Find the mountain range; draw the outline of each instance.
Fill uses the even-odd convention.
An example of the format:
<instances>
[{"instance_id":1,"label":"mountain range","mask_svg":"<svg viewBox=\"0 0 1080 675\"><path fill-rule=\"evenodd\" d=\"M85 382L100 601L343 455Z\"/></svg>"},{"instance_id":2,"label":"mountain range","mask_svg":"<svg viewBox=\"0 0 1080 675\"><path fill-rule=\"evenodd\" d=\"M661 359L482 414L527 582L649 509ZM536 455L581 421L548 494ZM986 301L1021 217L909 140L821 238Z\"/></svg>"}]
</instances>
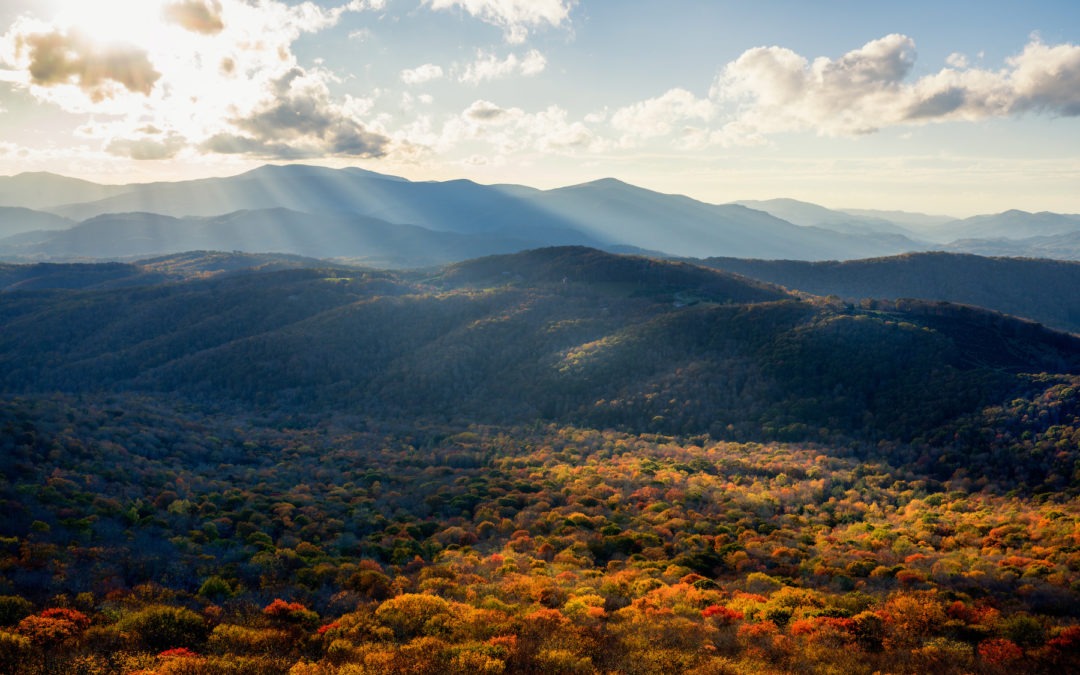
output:
<instances>
[{"instance_id":1,"label":"mountain range","mask_svg":"<svg viewBox=\"0 0 1080 675\"><path fill-rule=\"evenodd\" d=\"M670 256L813 260L851 260L930 250L1067 258L1080 257L1080 216L1015 211L966 219L898 212L839 211L789 199L711 205L680 195L660 194L610 178L548 191L513 185L481 185L467 180L417 182L354 168L338 169L293 165L265 166L236 176L167 183L103 185L42 173L0 177L0 257L9 260L120 259L200 250L267 252L350 259L382 267L420 267L485 255L553 245L585 245L618 252L643 252Z\"/></svg>"}]
</instances>

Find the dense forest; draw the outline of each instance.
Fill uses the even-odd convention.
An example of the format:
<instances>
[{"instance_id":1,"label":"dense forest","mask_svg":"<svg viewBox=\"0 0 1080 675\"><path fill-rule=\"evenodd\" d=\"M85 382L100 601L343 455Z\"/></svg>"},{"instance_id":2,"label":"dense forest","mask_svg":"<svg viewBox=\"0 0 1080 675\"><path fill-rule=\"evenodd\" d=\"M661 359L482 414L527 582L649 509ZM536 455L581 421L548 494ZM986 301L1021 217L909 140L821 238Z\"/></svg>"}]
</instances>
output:
<instances>
[{"instance_id":1,"label":"dense forest","mask_svg":"<svg viewBox=\"0 0 1080 675\"><path fill-rule=\"evenodd\" d=\"M730 258L714 258L698 261L702 265L743 275L818 295L836 295L851 301L869 297L882 299L917 298L975 305L1034 320L1056 329L1076 333L1080 332L1080 299L1074 291L1080 284L1080 262L1029 258L994 258L967 254L935 252L931 253L912 253L889 257L849 261L810 262L789 260L753 260Z\"/></svg>"},{"instance_id":2,"label":"dense forest","mask_svg":"<svg viewBox=\"0 0 1080 675\"><path fill-rule=\"evenodd\" d=\"M14 673L259 673L963 673L1066 672L1080 668L1080 339L997 313L939 302L822 299L688 264L561 247L413 272L312 268L267 270L179 280L174 275L82 289L16 290L0 295L0 584L0 671Z\"/></svg>"}]
</instances>

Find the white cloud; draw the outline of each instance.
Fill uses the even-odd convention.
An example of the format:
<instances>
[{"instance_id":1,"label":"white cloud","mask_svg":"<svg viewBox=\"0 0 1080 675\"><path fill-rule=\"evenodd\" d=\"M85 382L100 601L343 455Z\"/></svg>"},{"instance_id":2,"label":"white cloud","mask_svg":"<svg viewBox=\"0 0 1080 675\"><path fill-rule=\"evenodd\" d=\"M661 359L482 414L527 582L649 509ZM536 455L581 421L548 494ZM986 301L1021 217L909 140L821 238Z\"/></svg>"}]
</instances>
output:
<instances>
[{"instance_id":1,"label":"white cloud","mask_svg":"<svg viewBox=\"0 0 1080 675\"><path fill-rule=\"evenodd\" d=\"M412 69L406 69L401 72L401 79L405 84L414 85L420 84L443 77L444 73L443 69L438 65L428 63Z\"/></svg>"},{"instance_id":2,"label":"white cloud","mask_svg":"<svg viewBox=\"0 0 1080 675\"><path fill-rule=\"evenodd\" d=\"M459 81L475 85L485 81L504 78L516 75L527 76L534 76L544 71L546 67L546 58L536 49L530 51L520 58L513 53L501 60L492 53L480 52L476 60L467 66L464 73L459 77Z\"/></svg>"},{"instance_id":3,"label":"white cloud","mask_svg":"<svg viewBox=\"0 0 1080 675\"><path fill-rule=\"evenodd\" d=\"M507 41L516 44L522 43L527 37L529 29L540 26L558 27L568 19L573 0L428 0L431 7L436 10L460 8L476 18L504 29Z\"/></svg>"},{"instance_id":4,"label":"white cloud","mask_svg":"<svg viewBox=\"0 0 1080 675\"><path fill-rule=\"evenodd\" d=\"M609 143L582 122L570 120L567 111L558 106L550 106L538 112L530 113L518 108L504 108L487 100L476 100L457 117L446 122L437 138L431 138L431 145L437 150L446 152L469 142L482 142L499 154L504 155L533 151L556 154L572 154L597 151L609 147Z\"/></svg>"},{"instance_id":5,"label":"white cloud","mask_svg":"<svg viewBox=\"0 0 1080 675\"><path fill-rule=\"evenodd\" d=\"M915 46L912 38L894 34L871 42L835 60L822 57L811 62L787 48L761 47L745 51L738 59L724 67L714 82L711 95L718 103L737 106L737 111L725 126L714 133L712 139L724 143L758 142L772 133L811 130L823 135L853 135L871 133L890 126L1008 116L1031 112L1065 116L1080 116L1080 46L1069 44L1050 46L1034 40L1018 55L1007 60L1005 67L995 71L970 66L966 58L955 53L946 60L949 67L914 80L909 80L915 61Z\"/></svg>"},{"instance_id":6,"label":"white cloud","mask_svg":"<svg viewBox=\"0 0 1080 675\"><path fill-rule=\"evenodd\" d=\"M961 53L951 53L946 59L946 64L953 68L962 69L966 68L970 65L967 56Z\"/></svg>"},{"instance_id":7,"label":"white cloud","mask_svg":"<svg viewBox=\"0 0 1080 675\"><path fill-rule=\"evenodd\" d=\"M724 68L713 87L714 97L748 103L748 108L741 120L765 133L813 128L825 134L853 134L873 132L893 112L902 82L913 66L915 58L914 43L909 37L894 34L872 42L835 60L819 58L812 62L788 49L776 47L750 49Z\"/></svg>"},{"instance_id":8,"label":"white cloud","mask_svg":"<svg viewBox=\"0 0 1080 675\"><path fill-rule=\"evenodd\" d=\"M611 118L611 126L624 134L623 144L628 145L639 139L653 138L670 134L674 129L691 121L708 122L716 113L716 105L712 100L697 98L693 93L677 87L660 96L630 105L616 111Z\"/></svg>"}]
</instances>

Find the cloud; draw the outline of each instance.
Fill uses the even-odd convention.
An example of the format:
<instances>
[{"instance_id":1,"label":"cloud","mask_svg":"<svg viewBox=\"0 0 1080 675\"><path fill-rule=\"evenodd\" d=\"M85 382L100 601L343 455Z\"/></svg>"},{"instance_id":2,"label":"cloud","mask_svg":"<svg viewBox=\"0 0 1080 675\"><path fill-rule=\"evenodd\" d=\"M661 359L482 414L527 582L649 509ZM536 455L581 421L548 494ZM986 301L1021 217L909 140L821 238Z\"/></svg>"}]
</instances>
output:
<instances>
[{"instance_id":1,"label":"cloud","mask_svg":"<svg viewBox=\"0 0 1080 675\"><path fill-rule=\"evenodd\" d=\"M118 85L130 92L148 96L161 75L150 61L146 50L128 45L96 45L85 35L75 30L31 30L6 35L12 44L13 60L17 69L26 71L32 84L46 88L61 85L74 84L93 101L98 102L114 96Z\"/></svg>"},{"instance_id":2,"label":"cloud","mask_svg":"<svg viewBox=\"0 0 1080 675\"><path fill-rule=\"evenodd\" d=\"M460 8L476 18L504 29L507 41L514 44L520 44L527 38L529 29L540 26L558 27L567 20L574 0L428 0L434 10L444 10Z\"/></svg>"},{"instance_id":3,"label":"cloud","mask_svg":"<svg viewBox=\"0 0 1080 675\"><path fill-rule=\"evenodd\" d=\"M155 129L147 129L148 133L135 138L115 138L106 145L105 149L108 153L137 160L157 160L174 158L187 144L186 140L180 136L175 134L162 135Z\"/></svg>"},{"instance_id":4,"label":"cloud","mask_svg":"<svg viewBox=\"0 0 1080 675\"><path fill-rule=\"evenodd\" d=\"M0 39L1 76L40 101L52 103L68 112L109 115L109 125L87 125L81 136L99 142L106 153L141 159L173 157L185 147L211 152L277 157L330 155L372 157L386 154L390 141L377 124L366 118L372 107L362 99L330 93L336 77L320 65L306 69L300 66L292 45L302 34L320 31L336 24L345 13L384 8L385 0L353 0L327 9L309 1L291 5L279 0L173 0L154 7L138 5L140 30L123 36L124 43L114 42L107 24L96 34L60 22L76 23L70 16L47 22L20 17ZM92 10L80 5L84 18ZM168 132L149 133L149 126Z\"/></svg>"},{"instance_id":5,"label":"cloud","mask_svg":"<svg viewBox=\"0 0 1080 675\"><path fill-rule=\"evenodd\" d=\"M348 109L363 110L368 107L352 100L343 105L333 102L324 78L320 73L310 73L296 66L272 83L270 95L248 115L229 120L238 132L217 134L202 145L212 152L253 154L261 156L291 158L329 155L363 157L381 157L387 153L389 137L368 128Z\"/></svg>"},{"instance_id":6,"label":"cloud","mask_svg":"<svg viewBox=\"0 0 1080 675\"><path fill-rule=\"evenodd\" d=\"M485 122L495 120L508 114L506 110L489 101L479 100L473 103L463 112L463 116L468 119L476 121Z\"/></svg>"},{"instance_id":7,"label":"cloud","mask_svg":"<svg viewBox=\"0 0 1080 675\"><path fill-rule=\"evenodd\" d=\"M413 69L406 69L401 72L401 79L405 84L414 85L425 83L429 81L443 77L444 72L440 66L428 63Z\"/></svg>"},{"instance_id":8,"label":"cloud","mask_svg":"<svg viewBox=\"0 0 1080 675\"><path fill-rule=\"evenodd\" d=\"M570 120L566 110L554 105L535 113L529 113L519 108L504 108L487 100L477 100L464 110L459 117L453 118L444 125L438 138L429 139L429 144L441 151L449 151L466 143L479 141L494 149L495 153L505 155L531 151L558 154L571 154L595 151L605 148L609 145L584 123Z\"/></svg>"},{"instance_id":9,"label":"cloud","mask_svg":"<svg viewBox=\"0 0 1080 675\"><path fill-rule=\"evenodd\" d=\"M713 87L714 97L748 103L749 108L741 121L767 133L811 129L827 134L856 134L872 132L887 122L902 91L902 82L911 70L915 60L914 42L906 36L894 34L871 42L834 60L822 57L811 62L791 50L779 47L762 47L749 50L724 68Z\"/></svg>"},{"instance_id":10,"label":"cloud","mask_svg":"<svg viewBox=\"0 0 1080 675\"><path fill-rule=\"evenodd\" d=\"M1028 45L1020 55L1009 60L1012 69L1008 77L1013 92L1012 111L1035 111L1066 116L1080 116L1080 46L1069 44L1049 46L1037 41Z\"/></svg>"},{"instance_id":11,"label":"cloud","mask_svg":"<svg viewBox=\"0 0 1080 675\"><path fill-rule=\"evenodd\" d=\"M512 53L500 61L493 53L479 53L477 59L466 67L465 72L459 77L459 81L475 85L485 81L504 78L516 75L527 76L534 76L544 71L546 67L546 58L538 51L534 49L520 58Z\"/></svg>"},{"instance_id":12,"label":"cloud","mask_svg":"<svg viewBox=\"0 0 1080 675\"><path fill-rule=\"evenodd\" d=\"M221 32L225 26L221 16L222 6L218 0L180 0L167 3L162 9L165 19L192 32L211 35Z\"/></svg>"},{"instance_id":13,"label":"cloud","mask_svg":"<svg viewBox=\"0 0 1080 675\"><path fill-rule=\"evenodd\" d=\"M1035 40L996 71L971 66L964 56L953 53L946 61L948 68L911 80L916 57L914 40L896 33L871 42L834 60L822 57L811 61L788 49L774 46L750 49L723 68L713 84L711 95L718 105L734 106L738 112L712 137L720 143L759 142L768 134L811 130L823 135L854 135L872 133L886 127L961 120L968 121L1033 113L1067 116L1080 116L1080 46L1069 44L1049 46Z\"/></svg>"},{"instance_id":14,"label":"cloud","mask_svg":"<svg viewBox=\"0 0 1080 675\"><path fill-rule=\"evenodd\" d=\"M668 135L677 127L691 121L708 122L716 112L716 106L713 101L696 97L693 93L681 88L672 89L660 96L630 105L616 111L611 118L611 126L624 134L623 144L628 145L639 139L653 138Z\"/></svg>"},{"instance_id":15,"label":"cloud","mask_svg":"<svg viewBox=\"0 0 1080 675\"><path fill-rule=\"evenodd\" d=\"M962 69L966 68L970 65L967 56L961 53L951 53L946 59L946 64L953 68Z\"/></svg>"}]
</instances>

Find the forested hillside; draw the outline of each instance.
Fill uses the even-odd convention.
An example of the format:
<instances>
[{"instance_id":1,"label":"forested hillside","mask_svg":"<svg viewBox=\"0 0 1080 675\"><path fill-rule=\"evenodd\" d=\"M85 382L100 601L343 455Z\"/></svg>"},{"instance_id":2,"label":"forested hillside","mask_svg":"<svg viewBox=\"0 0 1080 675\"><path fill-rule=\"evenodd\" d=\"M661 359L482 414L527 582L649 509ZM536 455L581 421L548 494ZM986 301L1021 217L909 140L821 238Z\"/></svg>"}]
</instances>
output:
<instances>
[{"instance_id":1,"label":"forested hillside","mask_svg":"<svg viewBox=\"0 0 1080 675\"><path fill-rule=\"evenodd\" d=\"M1012 258L991 258L974 255L934 252L843 262L815 262L713 258L698 262L703 265L744 275L789 288L819 295L836 295L849 300L913 298L946 301L979 306L1030 319L1059 330L1080 332L1080 296L1075 292L1080 286L1080 263L1060 260Z\"/></svg>"},{"instance_id":2,"label":"forested hillside","mask_svg":"<svg viewBox=\"0 0 1080 675\"><path fill-rule=\"evenodd\" d=\"M418 272L298 267L252 271L244 260L176 256L144 269L134 285L8 290L0 299L0 574L0 671L7 673L341 673L1058 673L1080 668L1080 507L1080 339L987 310L927 301L853 302L809 296L705 267L570 247L491 257Z\"/></svg>"}]
</instances>

